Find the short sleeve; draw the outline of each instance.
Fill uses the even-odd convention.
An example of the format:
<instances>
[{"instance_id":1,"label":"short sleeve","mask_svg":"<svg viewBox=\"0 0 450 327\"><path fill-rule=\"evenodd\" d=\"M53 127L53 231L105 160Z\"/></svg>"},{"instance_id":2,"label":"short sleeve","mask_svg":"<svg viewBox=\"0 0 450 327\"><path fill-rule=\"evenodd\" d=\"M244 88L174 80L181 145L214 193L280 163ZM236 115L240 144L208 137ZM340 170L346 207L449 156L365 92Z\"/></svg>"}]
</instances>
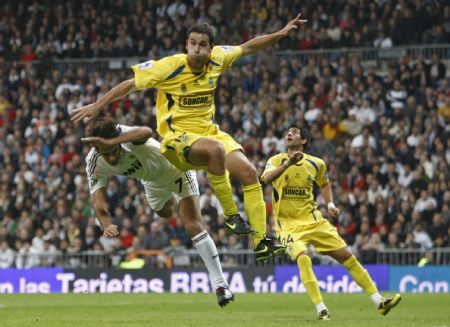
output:
<instances>
[{"instance_id":1,"label":"short sleeve","mask_svg":"<svg viewBox=\"0 0 450 327\"><path fill-rule=\"evenodd\" d=\"M223 45L221 46L215 46L213 50L213 53L218 56L222 58L222 63L223 69L225 69L229 67L237 60L242 56L242 50L240 46L231 46Z\"/></svg>"},{"instance_id":2,"label":"short sleeve","mask_svg":"<svg viewBox=\"0 0 450 327\"><path fill-rule=\"evenodd\" d=\"M326 165L324 161L323 160L319 160L317 161L318 167L318 172L315 179L317 184L321 187L322 187L329 183L328 175Z\"/></svg>"},{"instance_id":3,"label":"short sleeve","mask_svg":"<svg viewBox=\"0 0 450 327\"><path fill-rule=\"evenodd\" d=\"M157 87L158 83L164 81L168 77L170 73L173 69L173 65L174 61L171 57L166 57L160 60L152 60L132 66L134 73L135 80L135 84L138 89L143 89Z\"/></svg>"},{"instance_id":4,"label":"short sleeve","mask_svg":"<svg viewBox=\"0 0 450 327\"><path fill-rule=\"evenodd\" d=\"M279 167L280 165L280 161L278 157L276 156L270 158L269 159L266 164L265 169L261 177L262 178L268 173L273 170Z\"/></svg>"},{"instance_id":5,"label":"short sleeve","mask_svg":"<svg viewBox=\"0 0 450 327\"><path fill-rule=\"evenodd\" d=\"M108 175L104 174L100 172L100 167L98 167L99 162L99 154L96 152L89 154L86 160L86 171L88 180L88 184L89 190L91 195L95 193L99 189L107 186Z\"/></svg>"}]
</instances>

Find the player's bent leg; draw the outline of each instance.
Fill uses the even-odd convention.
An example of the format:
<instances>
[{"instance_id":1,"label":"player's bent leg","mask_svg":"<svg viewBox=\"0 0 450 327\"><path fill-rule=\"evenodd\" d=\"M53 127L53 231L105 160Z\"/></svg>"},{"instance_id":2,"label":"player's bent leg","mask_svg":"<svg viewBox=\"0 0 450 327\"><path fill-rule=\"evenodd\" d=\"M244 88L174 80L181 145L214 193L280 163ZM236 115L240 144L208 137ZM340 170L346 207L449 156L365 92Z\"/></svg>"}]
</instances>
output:
<instances>
[{"instance_id":1,"label":"player's bent leg","mask_svg":"<svg viewBox=\"0 0 450 327\"><path fill-rule=\"evenodd\" d=\"M189 234L194 245L197 249L209 273L212 285L216 293L219 306L223 307L235 300L234 296L230 290L222 270L217 249L211 237L201 224L200 219L199 199L198 196L189 196L180 200L179 204L180 216L186 229Z\"/></svg>"},{"instance_id":2,"label":"player's bent leg","mask_svg":"<svg viewBox=\"0 0 450 327\"><path fill-rule=\"evenodd\" d=\"M306 252L302 252L297 258L297 262L299 269L302 282L310 298L316 307L317 312L319 320L330 320L331 318L330 314L324 303L322 298L317 280L312 268L312 263L310 258Z\"/></svg>"},{"instance_id":3,"label":"player's bent leg","mask_svg":"<svg viewBox=\"0 0 450 327\"><path fill-rule=\"evenodd\" d=\"M165 203L162 209L156 211L156 212L160 217L164 218L168 218L172 217L174 211L174 207L176 203L176 199L172 198L170 200Z\"/></svg>"},{"instance_id":4,"label":"player's bent leg","mask_svg":"<svg viewBox=\"0 0 450 327\"><path fill-rule=\"evenodd\" d=\"M204 229L201 223L201 218L199 202L199 196L189 196L184 198L179 201L179 212L180 218L188 234L192 237L202 232Z\"/></svg>"},{"instance_id":5,"label":"player's bent leg","mask_svg":"<svg viewBox=\"0 0 450 327\"><path fill-rule=\"evenodd\" d=\"M185 153L187 161L196 166L206 166L208 171L212 174L217 175L225 175L225 153L223 145L218 141L205 137L201 137L192 144L187 152Z\"/></svg>"},{"instance_id":6,"label":"player's bent leg","mask_svg":"<svg viewBox=\"0 0 450 327\"><path fill-rule=\"evenodd\" d=\"M234 151L227 154L226 162L226 166L232 175L239 179L243 186L244 198L244 207L251 224L255 231L253 235L256 260L263 261L273 256L283 255L285 251L284 247L275 243L274 240L265 237L266 231L266 208L263 196L262 188L258 180L256 170L254 166L249 161L241 151Z\"/></svg>"},{"instance_id":7,"label":"player's bent leg","mask_svg":"<svg viewBox=\"0 0 450 327\"><path fill-rule=\"evenodd\" d=\"M349 272L355 282L368 294L380 313L380 314L385 315L401 301L401 294L396 294L394 297L386 298L380 294L368 272L359 262L354 255L353 255L345 248L334 251L328 252L328 254L342 264Z\"/></svg>"},{"instance_id":8,"label":"player's bent leg","mask_svg":"<svg viewBox=\"0 0 450 327\"><path fill-rule=\"evenodd\" d=\"M245 211L255 232L253 235L255 247L260 241L264 239L266 231L266 209L261 186L257 178L256 169L249 161L241 151L234 151L226 155L226 167L228 171L242 183L244 195L244 205Z\"/></svg>"},{"instance_id":9,"label":"player's bent leg","mask_svg":"<svg viewBox=\"0 0 450 327\"><path fill-rule=\"evenodd\" d=\"M218 141L208 138L203 137L194 142L191 146L187 156L187 160L194 165L205 166L207 167L208 177L214 191L224 211L225 216L228 218L239 213L233 198L231 185L229 179L229 175L225 168L225 154L223 145ZM238 234L239 230L235 232Z\"/></svg>"},{"instance_id":10,"label":"player's bent leg","mask_svg":"<svg viewBox=\"0 0 450 327\"><path fill-rule=\"evenodd\" d=\"M346 248L345 248L329 252L328 254L339 262L347 269L354 280L368 295L370 295L377 292L377 289L373 281L368 273L366 269L364 269L355 256L350 253Z\"/></svg>"}]
</instances>

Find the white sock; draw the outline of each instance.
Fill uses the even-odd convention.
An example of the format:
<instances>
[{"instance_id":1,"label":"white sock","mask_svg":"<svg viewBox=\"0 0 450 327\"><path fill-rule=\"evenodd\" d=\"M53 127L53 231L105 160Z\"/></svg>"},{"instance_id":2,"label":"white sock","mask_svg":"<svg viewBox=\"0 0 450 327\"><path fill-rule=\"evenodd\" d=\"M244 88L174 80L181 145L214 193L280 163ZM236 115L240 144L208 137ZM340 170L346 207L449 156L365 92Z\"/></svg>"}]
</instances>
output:
<instances>
[{"instance_id":1,"label":"white sock","mask_svg":"<svg viewBox=\"0 0 450 327\"><path fill-rule=\"evenodd\" d=\"M193 237L192 240L200 255L209 273L210 277L214 290L220 287L228 287L228 284L224 277L216 246L215 245L212 239L206 230L205 230Z\"/></svg>"},{"instance_id":2,"label":"white sock","mask_svg":"<svg viewBox=\"0 0 450 327\"><path fill-rule=\"evenodd\" d=\"M316 309L318 314L319 313L324 310L327 310L328 311L327 307L325 306L324 302L319 302L321 303L316 304Z\"/></svg>"},{"instance_id":3,"label":"white sock","mask_svg":"<svg viewBox=\"0 0 450 327\"><path fill-rule=\"evenodd\" d=\"M380 304L384 298L379 292L376 292L372 294L371 293L370 297L372 301L376 306L378 308Z\"/></svg>"}]
</instances>

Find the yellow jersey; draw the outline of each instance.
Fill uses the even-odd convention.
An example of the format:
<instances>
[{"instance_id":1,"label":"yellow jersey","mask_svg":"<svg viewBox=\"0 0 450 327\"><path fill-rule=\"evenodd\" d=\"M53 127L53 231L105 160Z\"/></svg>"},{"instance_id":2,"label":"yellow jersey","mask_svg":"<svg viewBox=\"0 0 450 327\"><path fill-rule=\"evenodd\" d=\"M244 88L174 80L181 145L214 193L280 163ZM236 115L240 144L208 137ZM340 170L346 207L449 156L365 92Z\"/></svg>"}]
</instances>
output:
<instances>
[{"instance_id":1,"label":"yellow jersey","mask_svg":"<svg viewBox=\"0 0 450 327\"><path fill-rule=\"evenodd\" d=\"M210 56L210 61L205 69L199 72L194 71L189 67L186 54L178 54L166 57L160 60L151 60L132 67L135 75L135 84L138 89L157 88L157 128L159 133L163 138L168 133L177 131L194 133L202 135L208 135L210 131L215 130L214 119L215 109L214 94L221 72L232 65L242 54L241 46L214 46Z\"/></svg>"},{"instance_id":2,"label":"yellow jersey","mask_svg":"<svg viewBox=\"0 0 450 327\"><path fill-rule=\"evenodd\" d=\"M277 229L288 229L292 226L305 225L311 224L325 219L317 208L317 204L314 199L313 190L314 181L321 187L325 186L329 182L325 163L322 159L306 154L305 153L300 161L286 169L277 179L272 182L273 186L272 202L273 204L273 211ZM269 158L262 176L264 176L269 172L281 166L289 157L287 153L282 153Z\"/></svg>"}]
</instances>

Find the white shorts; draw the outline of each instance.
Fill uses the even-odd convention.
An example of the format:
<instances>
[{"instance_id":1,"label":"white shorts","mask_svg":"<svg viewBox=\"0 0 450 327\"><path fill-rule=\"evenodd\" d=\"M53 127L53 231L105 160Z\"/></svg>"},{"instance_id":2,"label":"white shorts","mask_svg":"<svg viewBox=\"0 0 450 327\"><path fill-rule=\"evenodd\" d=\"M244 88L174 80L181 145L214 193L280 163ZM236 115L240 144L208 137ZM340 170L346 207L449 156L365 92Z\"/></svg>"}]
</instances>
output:
<instances>
[{"instance_id":1,"label":"white shorts","mask_svg":"<svg viewBox=\"0 0 450 327\"><path fill-rule=\"evenodd\" d=\"M160 211L169 200L174 196L177 201L179 201L184 198L191 196L199 195L198 185L195 171L190 170L183 173L181 172L177 175L167 179L171 182L164 185L156 185L152 183L147 183L142 181L145 190L148 203L151 208L156 211Z\"/></svg>"}]
</instances>

